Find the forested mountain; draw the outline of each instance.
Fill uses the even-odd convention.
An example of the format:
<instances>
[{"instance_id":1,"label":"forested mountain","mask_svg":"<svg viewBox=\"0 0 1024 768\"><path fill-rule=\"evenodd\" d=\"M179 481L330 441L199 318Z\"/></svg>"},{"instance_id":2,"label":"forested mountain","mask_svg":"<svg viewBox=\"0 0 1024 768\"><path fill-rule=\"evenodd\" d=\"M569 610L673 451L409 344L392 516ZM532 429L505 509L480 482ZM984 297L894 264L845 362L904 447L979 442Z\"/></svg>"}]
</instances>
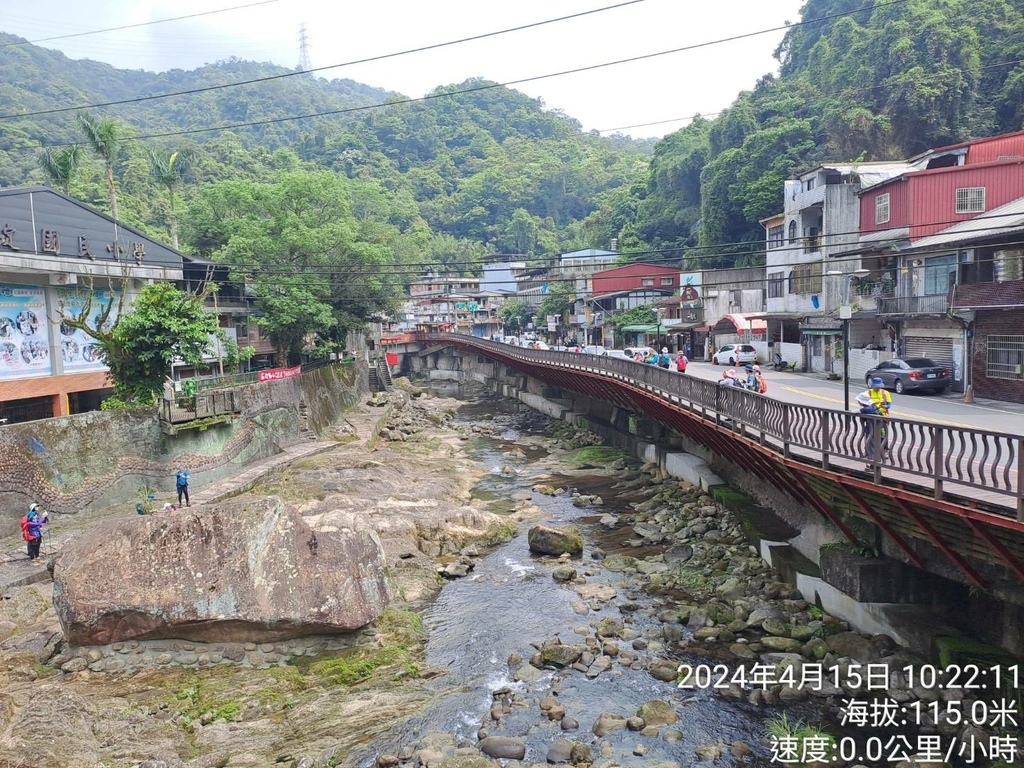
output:
<instances>
[{"instance_id":1,"label":"forested mountain","mask_svg":"<svg viewBox=\"0 0 1024 768\"><path fill-rule=\"evenodd\" d=\"M783 181L796 171L827 161L902 159L933 146L1021 129L1024 110L1024 0L882 0L866 8L862 0L807 0L799 23L790 28L778 50L780 75L766 75L714 120L702 119L654 144L621 138L583 134L577 122L515 91L477 80L440 87L420 102L344 80L326 81L309 75L91 110L101 118L113 118L137 136L179 134L121 143L114 161L122 218L165 238L170 228L174 187L154 180L144 146L162 151L197 150L180 186L183 247L211 256L224 246L224 233L210 231L219 220L213 201L249 198L238 190L211 192L223 182L271 183L289 174L328 171L345 180L352 210L364 232L375 232L397 262L469 268L485 253L524 254L540 258L573 248L604 247L616 236L622 249L644 254L660 249L667 260L683 256L706 266L757 262L764 237L758 220L781 211ZM284 68L239 61L220 62L191 72L128 72L27 45L0 46L0 116L198 88L285 73ZM0 119L0 185L44 180L37 146L82 140L74 111ZM93 160L68 181L72 194L109 209L103 163ZM181 133L232 124L231 130Z\"/></svg>"},{"instance_id":2,"label":"forested mountain","mask_svg":"<svg viewBox=\"0 0 1024 768\"><path fill-rule=\"evenodd\" d=\"M168 235L169 196L153 179L144 148L162 151L195 150L195 158L179 190L186 207L211 183L230 180L264 181L280 172L330 170L384 192L389 210L363 211L415 236L418 263L467 264L489 251L544 256L575 247L607 246L606 227L591 232L584 220L595 210L599 196L643 177L652 143L584 134L577 122L517 92L480 80L438 88L426 100L416 101L346 80L328 81L305 74L234 87L89 109L89 115L117 122L121 136L115 165L120 217L161 237ZM97 62L71 60L56 52L25 44L0 46L0 186L44 181L39 146L83 141L77 110L44 114L25 114L195 89L288 74L283 67L232 60L189 71L175 70L161 74L120 70ZM110 209L99 163L84 166L70 183L70 192L102 208ZM202 240L182 244L208 252ZM20 39L0 34L0 45ZM205 132L198 129L223 126L230 129ZM185 214L182 232L192 233Z\"/></svg>"},{"instance_id":3,"label":"forested mountain","mask_svg":"<svg viewBox=\"0 0 1024 768\"><path fill-rule=\"evenodd\" d=\"M751 91L741 93L727 111L713 121L698 120L657 144L647 185L636 190L632 200L608 199L596 218L620 223L633 209L636 213L624 228L620 243L637 248L678 247L692 256L711 256L703 264L732 264L734 252L742 248L750 253L739 261L755 262L765 234L757 221L782 210L782 182L798 170L828 161L902 159L932 147L1022 129L1024 117L1024 2L1020 0L923 0L881 1L865 10L864 0L806 0L800 25L791 27L777 53L781 63L780 76L764 76Z\"/></svg>"}]
</instances>

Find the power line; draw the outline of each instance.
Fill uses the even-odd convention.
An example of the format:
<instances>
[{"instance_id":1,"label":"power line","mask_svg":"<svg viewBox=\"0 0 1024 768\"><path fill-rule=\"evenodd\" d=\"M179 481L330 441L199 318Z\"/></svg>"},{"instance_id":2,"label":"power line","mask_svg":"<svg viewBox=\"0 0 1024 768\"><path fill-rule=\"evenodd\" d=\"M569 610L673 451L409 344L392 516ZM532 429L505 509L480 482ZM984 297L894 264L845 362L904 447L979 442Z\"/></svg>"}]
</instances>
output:
<instances>
[{"instance_id":1,"label":"power line","mask_svg":"<svg viewBox=\"0 0 1024 768\"><path fill-rule=\"evenodd\" d=\"M634 4L644 0L628 0L617 4L541 21L495 31L380 55L314 68L305 68L298 71L290 71L280 74L223 84L106 102L50 109L24 113L0 115L0 119L21 118L138 103L157 99L196 94L248 85L259 84L287 78L399 57L489 38L555 23L574 19ZM302 26L302 46L306 51L305 25ZM305 62L308 66L308 54Z\"/></svg>"},{"instance_id":2,"label":"power line","mask_svg":"<svg viewBox=\"0 0 1024 768\"><path fill-rule=\"evenodd\" d=\"M277 2L280 0L258 0L258 1L242 5L191 14L182 16L95 30L73 33L30 40L22 40L0 44L0 48L47 42L124 30L189 19L260 6Z\"/></svg>"},{"instance_id":3,"label":"power line","mask_svg":"<svg viewBox=\"0 0 1024 768\"><path fill-rule=\"evenodd\" d=\"M909 0L886 0L857 10L834 14L815 19L727 37L653 53L641 55L530 77L429 94L423 97L394 100L386 103L345 108L333 110L228 124L206 128L197 128L148 134L126 138L133 141L189 135L288 122L317 117L323 117L357 113L383 107L431 101L438 99L527 83L642 61L672 54L753 37L790 28L848 16L869 10L905 3ZM42 144L30 147L0 147L4 151L34 151L40 148L53 148L69 146L75 142ZM228 86L211 86L208 90L223 88Z\"/></svg>"}]
</instances>

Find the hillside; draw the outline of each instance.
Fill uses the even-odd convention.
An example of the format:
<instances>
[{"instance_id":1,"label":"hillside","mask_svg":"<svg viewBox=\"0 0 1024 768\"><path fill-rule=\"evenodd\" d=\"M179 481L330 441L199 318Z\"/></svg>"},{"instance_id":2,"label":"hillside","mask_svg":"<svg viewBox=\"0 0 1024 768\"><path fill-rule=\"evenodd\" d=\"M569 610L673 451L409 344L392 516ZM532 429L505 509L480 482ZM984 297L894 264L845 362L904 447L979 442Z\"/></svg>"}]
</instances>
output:
<instances>
[{"instance_id":1,"label":"hillside","mask_svg":"<svg viewBox=\"0 0 1024 768\"><path fill-rule=\"evenodd\" d=\"M648 185L618 208L637 212L623 224L622 243L636 247L697 247L705 265L731 265L736 251L747 251L738 263L756 262L765 237L758 220L781 211L783 181L797 171L825 161L901 159L933 147L1022 129L1024 115L1024 4L1019 0L906 0L880 3L865 10L861 0L807 0L799 25L791 27L777 53L781 65L779 77L765 76L714 121L700 120L661 141L656 148Z\"/></svg>"},{"instance_id":2,"label":"hillside","mask_svg":"<svg viewBox=\"0 0 1024 768\"><path fill-rule=\"evenodd\" d=\"M172 151L193 146L201 155L181 193L187 203L204 185L227 180L261 180L281 170L328 170L376 185L417 207L418 223L433 239L450 238L441 249L454 259L484 250L542 256L569 248L608 244L605 228L589 231L585 220L596 209L600 195L642 179L652 142L636 142L621 136L609 139L583 133L576 121L512 90L479 80L437 88L426 100L410 102L404 97L347 80L326 80L303 74L240 86L88 110L96 117L118 121L135 136L175 135L122 143L117 169L123 218L158 235L166 234L167 214L161 192L147 175L141 145ZM122 70L96 62L71 60L59 53L28 44L0 47L0 101L5 116L203 88L289 73L289 69L233 59L189 71L175 70L160 74ZM0 119L0 186L43 181L38 146L83 141L74 111ZM72 184L73 193L102 208L108 208L99 167L94 161ZM191 132L217 126L235 126L228 130ZM0 34L0 43L19 39ZM295 115L321 115L295 120Z\"/></svg>"}]
</instances>

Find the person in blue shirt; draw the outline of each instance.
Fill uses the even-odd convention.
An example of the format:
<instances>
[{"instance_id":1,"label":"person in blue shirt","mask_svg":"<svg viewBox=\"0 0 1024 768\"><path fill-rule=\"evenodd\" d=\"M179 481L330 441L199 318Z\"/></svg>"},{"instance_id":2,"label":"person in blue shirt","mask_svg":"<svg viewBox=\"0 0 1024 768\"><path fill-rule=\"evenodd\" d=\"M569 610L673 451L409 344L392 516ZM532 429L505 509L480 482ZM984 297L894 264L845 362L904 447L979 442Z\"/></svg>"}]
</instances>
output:
<instances>
[{"instance_id":1,"label":"person in blue shirt","mask_svg":"<svg viewBox=\"0 0 1024 768\"><path fill-rule=\"evenodd\" d=\"M23 522L24 533L27 543L27 549L29 560L37 559L40 555L40 549L43 537L42 526L48 522L48 515L39 504L33 502Z\"/></svg>"},{"instance_id":2,"label":"person in blue shirt","mask_svg":"<svg viewBox=\"0 0 1024 768\"><path fill-rule=\"evenodd\" d=\"M756 392L759 389L756 375L752 364L747 364L745 367L746 377L742 384L745 389Z\"/></svg>"},{"instance_id":3,"label":"person in blue shirt","mask_svg":"<svg viewBox=\"0 0 1024 768\"><path fill-rule=\"evenodd\" d=\"M188 470L180 469L176 473L176 488L178 500L178 506L181 506L183 497L186 506L190 506L189 493L189 475Z\"/></svg>"}]
</instances>

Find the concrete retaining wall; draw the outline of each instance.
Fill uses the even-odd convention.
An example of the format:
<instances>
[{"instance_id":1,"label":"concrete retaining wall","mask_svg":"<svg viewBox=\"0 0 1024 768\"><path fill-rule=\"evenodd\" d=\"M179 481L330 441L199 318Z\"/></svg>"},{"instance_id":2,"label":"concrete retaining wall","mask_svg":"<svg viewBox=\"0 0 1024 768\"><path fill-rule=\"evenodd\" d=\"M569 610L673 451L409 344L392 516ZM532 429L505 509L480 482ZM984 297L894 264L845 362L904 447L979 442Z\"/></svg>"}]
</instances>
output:
<instances>
[{"instance_id":1,"label":"concrete retaining wall","mask_svg":"<svg viewBox=\"0 0 1024 768\"><path fill-rule=\"evenodd\" d=\"M162 433L155 410L122 410L93 412L0 427L0 536L13 535L30 501L38 501L51 510L65 514L142 499L142 487L147 485L163 495L173 493L175 468L188 468L195 489L236 472L238 467L277 453L281 446L298 439L300 426L299 404L307 404L310 427L317 432L339 421L344 410L359 401L367 392L365 365L351 364L324 367L292 379L240 387L242 415L231 423L213 425L204 430L185 430L172 437Z\"/></svg>"}]
</instances>

